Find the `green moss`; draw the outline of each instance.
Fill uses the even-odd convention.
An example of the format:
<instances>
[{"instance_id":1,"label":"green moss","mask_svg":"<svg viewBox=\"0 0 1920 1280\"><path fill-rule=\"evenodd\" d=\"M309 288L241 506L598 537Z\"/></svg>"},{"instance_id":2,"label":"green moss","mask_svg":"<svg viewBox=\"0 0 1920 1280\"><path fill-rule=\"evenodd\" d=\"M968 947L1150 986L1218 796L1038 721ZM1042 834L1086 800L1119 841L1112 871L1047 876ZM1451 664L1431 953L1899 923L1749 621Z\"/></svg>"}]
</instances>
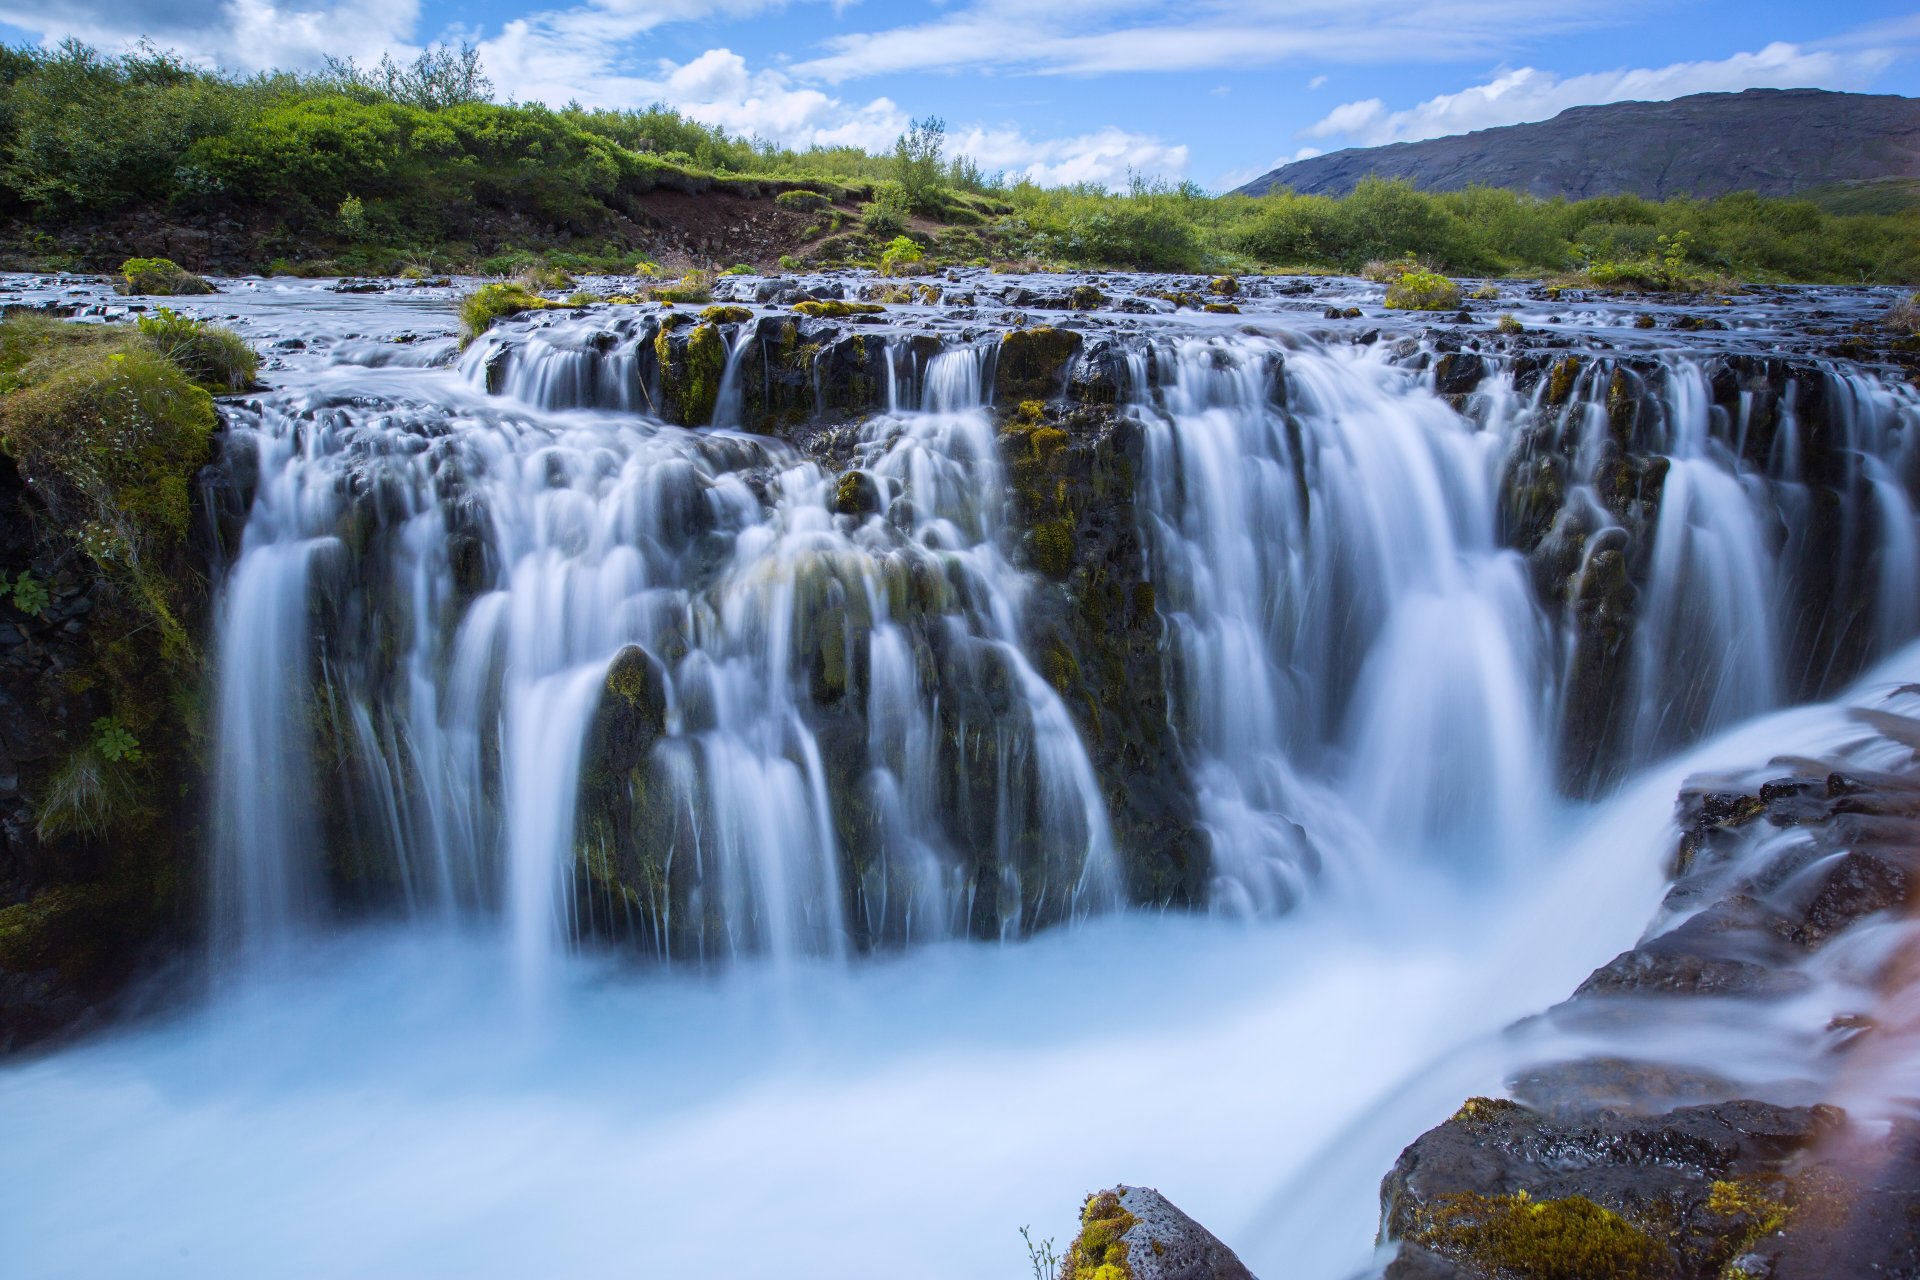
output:
<instances>
[{"instance_id":1,"label":"green moss","mask_svg":"<svg viewBox=\"0 0 1920 1280\"><path fill-rule=\"evenodd\" d=\"M817 319L836 319L859 315L882 314L886 307L877 304L831 300L806 300L794 305L794 310L800 314Z\"/></svg>"},{"instance_id":2,"label":"green moss","mask_svg":"<svg viewBox=\"0 0 1920 1280\"><path fill-rule=\"evenodd\" d=\"M663 326L654 343L661 373L662 391L675 421L685 426L703 426L711 423L726 360L726 346L717 326L711 323L697 324L677 350L670 328Z\"/></svg>"},{"instance_id":3,"label":"green moss","mask_svg":"<svg viewBox=\"0 0 1920 1280\"><path fill-rule=\"evenodd\" d=\"M131 258L122 263L116 288L120 293L149 296L205 295L215 291L210 283L167 258Z\"/></svg>"},{"instance_id":4,"label":"green moss","mask_svg":"<svg viewBox=\"0 0 1920 1280\"><path fill-rule=\"evenodd\" d=\"M1207 302L1202 308L1204 312L1214 314L1222 314L1239 315L1241 311L1237 304L1225 302Z\"/></svg>"},{"instance_id":5,"label":"green moss","mask_svg":"<svg viewBox=\"0 0 1920 1280\"><path fill-rule=\"evenodd\" d=\"M1436 273L1421 271L1409 271L1401 274L1388 288L1384 305L1391 309L1416 310L1452 310L1460 306L1461 293L1458 285L1452 280Z\"/></svg>"},{"instance_id":6,"label":"green moss","mask_svg":"<svg viewBox=\"0 0 1920 1280\"><path fill-rule=\"evenodd\" d=\"M1134 1272L1128 1258L1129 1244L1122 1237L1139 1221L1121 1203L1118 1195L1108 1191L1087 1197L1081 1215L1081 1229L1062 1260L1059 1280L1133 1280Z\"/></svg>"},{"instance_id":7,"label":"green moss","mask_svg":"<svg viewBox=\"0 0 1920 1280\"><path fill-rule=\"evenodd\" d=\"M1209 292L1216 296L1229 298L1237 296L1239 292L1239 283L1236 277L1229 276L1223 276L1212 279L1209 286Z\"/></svg>"},{"instance_id":8,"label":"green moss","mask_svg":"<svg viewBox=\"0 0 1920 1280\"><path fill-rule=\"evenodd\" d=\"M1577 356L1568 355L1558 360L1550 370L1547 394L1547 403L1556 406L1565 404L1570 397L1582 367L1582 360Z\"/></svg>"},{"instance_id":9,"label":"green moss","mask_svg":"<svg viewBox=\"0 0 1920 1280\"><path fill-rule=\"evenodd\" d=\"M1059 390L1068 363L1081 348L1082 336L1075 331L1039 326L1008 331L1002 336L995 368L995 395L1001 403L1050 398Z\"/></svg>"},{"instance_id":10,"label":"green moss","mask_svg":"<svg viewBox=\"0 0 1920 1280\"><path fill-rule=\"evenodd\" d=\"M1056 579L1065 579L1071 570L1075 545L1075 524L1070 518L1061 517L1036 524L1034 531L1034 565L1041 573Z\"/></svg>"},{"instance_id":11,"label":"green moss","mask_svg":"<svg viewBox=\"0 0 1920 1280\"><path fill-rule=\"evenodd\" d=\"M700 319L709 324L725 324L742 323L753 319L753 314L748 308L730 305L718 305L705 308L700 315Z\"/></svg>"},{"instance_id":12,"label":"green moss","mask_svg":"<svg viewBox=\"0 0 1920 1280\"><path fill-rule=\"evenodd\" d=\"M1516 317L1509 313L1500 315L1496 326L1500 333L1510 335L1517 335L1525 332L1525 325Z\"/></svg>"},{"instance_id":13,"label":"green moss","mask_svg":"<svg viewBox=\"0 0 1920 1280\"><path fill-rule=\"evenodd\" d=\"M462 329L462 345L468 343L487 331L500 319L532 310L552 309L562 305L543 298L518 282L498 282L484 285L462 298L458 306Z\"/></svg>"},{"instance_id":14,"label":"green moss","mask_svg":"<svg viewBox=\"0 0 1920 1280\"><path fill-rule=\"evenodd\" d=\"M1418 1226L1407 1234L1408 1241L1485 1274L1534 1280L1655 1280L1672 1272L1668 1249L1627 1220L1582 1196L1535 1202L1524 1192L1495 1197L1466 1192L1443 1197L1421 1212Z\"/></svg>"}]
</instances>

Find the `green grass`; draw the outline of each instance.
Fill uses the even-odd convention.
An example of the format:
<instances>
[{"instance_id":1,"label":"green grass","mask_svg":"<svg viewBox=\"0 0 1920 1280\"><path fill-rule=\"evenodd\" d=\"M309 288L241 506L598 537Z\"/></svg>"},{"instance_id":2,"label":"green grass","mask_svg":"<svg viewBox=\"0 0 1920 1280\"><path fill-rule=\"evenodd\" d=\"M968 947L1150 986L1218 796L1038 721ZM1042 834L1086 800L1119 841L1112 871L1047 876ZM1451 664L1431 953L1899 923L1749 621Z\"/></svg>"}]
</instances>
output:
<instances>
[{"instance_id":1,"label":"green grass","mask_svg":"<svg viewBox=\"0 0 1920 1280\"><path fill-rule=\"evenodd\" d=\"M1742 192L1712 200L1544 200L1492 187L1428 194L1401 182L1367 180L1345 199L1290 194L1212 197L1196 186L1138 180L1123 194L1088 185L1046 188L982 173L968 157L944 155L944 133L920 121L889 154L838 146L800 150L734 137L661 105L618 111L490 102L477 86L440 83L433 93L411 93L346 70L229 77L150 50L114 57L70 41L56 48L0 48L0 202L12 212L16 263L72 261L56 233L134 214L240 224L272 215L253 252L288 270L390 272L422 261L507 278L524 271L625 273L649 242L642 202L650 193L734 191L809 220L777 254L808 250L813 261L875 265L891 240L911 231L933 266L983 259L1035 267L1114 267L1214 275L1275 271L1359 272L1366 264L1406 261L1447 276L1534 277L1583 272L1616 285L1662 255L1659 242L1687 237L1686 280L1912 283L1920 279L1920 181L1896 180L1831 187L1798 199L1764 199Z\"/></svg>"}]
</instances>

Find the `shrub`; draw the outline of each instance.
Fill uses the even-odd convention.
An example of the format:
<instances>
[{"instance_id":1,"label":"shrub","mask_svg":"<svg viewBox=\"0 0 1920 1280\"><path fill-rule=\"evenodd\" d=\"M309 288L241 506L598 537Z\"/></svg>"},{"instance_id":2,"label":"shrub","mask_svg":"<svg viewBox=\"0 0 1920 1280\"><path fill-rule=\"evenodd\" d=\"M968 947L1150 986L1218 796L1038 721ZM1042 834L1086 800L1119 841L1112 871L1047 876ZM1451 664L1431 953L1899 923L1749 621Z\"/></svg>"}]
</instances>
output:
<instances>
[{"instance_id":1,"label":"shrub","mask_svg":"<svg viewBox=\"0 0 1920 1280\"><path fill-rule=\"evenodd\" d=\"M894 238L883 250L880 260L882 273L887 275L902 274L905 268L923 262L924 254L920 246L910 238L902 235Z\"/></svg>"},{"instance_id":2,"label":"shrub","mask_svg":"<svg viewBox=\"0 0 1920 1280\"><path fill-rule=\"evenodd\" d=\"M216 394L231 394L252 388L259 368L259 355L233 330L175 312L163 306L152 315L137 319L136 328L167 359L176 365L197 384Z\"/></svg>"},{"instance_id":3,"label":"shrub","mask_svg":"<svg viewBox=\"0 0 1920 1280\"><path fill-rule=\"evenodd\" d=\"M805 262L800 258L790 255L781 255L778 261L780 268L785 271L795 272L804 271L806 267Z\"/></svg>"},{"instance_id":4,"label":"shrub","mask_svg":"<svg viewBox=\"0 0 1920 1280\"><path fill-rule=\"evenodd\" d=\"M1458 285L1452 280L1436 273L1421 271L1404 272L1387 290L1385 305L1391 309L1416 310L1452 310L1460 305L1461 293Z\"/></svg>"},{"instance_id":5,"label":"shrub","mask_svg":"<svg viewBox=\"0 0 1920 1280\"><path fill-rule=\"evenodd\" d=\"M525 266L517 275L517 282L529 291L540 292L571 289L578 283L571 274L558 266L542 263Z\"/></svg>"},{"instance_id":6,"label":"shrub","mask_svg":"<svg viewBox=\"0 0 1920 1280\"><path fill-rule=\"evenodd\" d=\"M895 236L904 231L912 208L909 196L905 188L897 182L883 182L876 185L872 199L862 208L861 219L864 229L875 236Z\"/></svg>"},{"instance_id":7,"label":"shrub","mask_svg":"<svg viewBox=\"0 0 1920 1280\"><path fill-rule=\"evenodd\" d=\"M150 296L201 295L213 293L214 287L201 277L182 268L168 258L129 258L119 268L120 279L115 288L123 294Z\"/></svg>"},{"instance_id":8,"label":"shrub","mask_svg":"<svg viewBox=\"0 0 1920 1280\"><path fill-rule=\"evenodd\" d=\"M827 197L812 190L792 190L779 193L775 198L775 204L801 212L810 212L828 207L832 203Z\"/></svg>"},{"instance_id":9,"label":"shrub","mask_svg":"<svg viewBox=\"0 0 1920 1280\"><path fill-rule=\"evenodd\" d=\"M695 271L687 274L675 283L651 288L646 291L649 301L683 304L702 304L711 302L711 277L705 272Z\"/></svg>"},{"instance_id":10,"label":"shrub","mask_svg":"<svg viewBox=\"0 0 1920 1280\"><path fill-rule=\"evenodd\" d=\"M1920 333L1920 292L1896 303L1884 316L1882 322L1885 327L1910 333Z\"/></svg>"},{"instance_id":11,"label":"shrub","mask_svg":"<svg viewBox=\"0 0 1920 1280\"><path fill-rule=\"evenodd\" d=\"M720 274L724 276L741 276L754 274L754 270L751 266L744 264L736 264L725 269Z\"/></svg>"}]
</instances>

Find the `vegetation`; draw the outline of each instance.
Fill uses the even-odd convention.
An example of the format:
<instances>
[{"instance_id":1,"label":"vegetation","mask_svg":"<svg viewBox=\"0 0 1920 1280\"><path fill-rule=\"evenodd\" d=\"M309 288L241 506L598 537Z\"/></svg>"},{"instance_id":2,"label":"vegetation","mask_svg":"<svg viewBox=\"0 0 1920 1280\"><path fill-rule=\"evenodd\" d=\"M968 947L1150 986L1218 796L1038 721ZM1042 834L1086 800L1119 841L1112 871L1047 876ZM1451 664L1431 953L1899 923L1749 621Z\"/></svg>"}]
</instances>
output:
<instances>
[{"instance_id":1,"label":"vegetation","mask_svg":"<svg viewBox=\"0 0 1920 1280\"><path fill-rule=\"evenodd\" d=\"M130 258L119 267L120 280L117 286L121 292L133 295L161 296L202 295L214 292L213 287L205 280L166 258Z\"/></svg>"},{"instance_id":2,"label":"vegetation","mask_svg":"<svg viewBox=\"0 0 1920 1280\"><path fill-rule=\"evenodd\" d=\"M488 283L462 298L459 308L463 344L471 341L490 329L498 320L530 310L550 309L562 305L543 298L518 281Z\"/></svg>"},{"instance_id":3,"label":"vegetation","mask_svg":"<svg viewBox=\"0 0 1920 1280\"><path fill-rule=\"evenodd\" d=\"M982 172L968 156L949 156L943 121L919 120L884 154L844 146L796 150L728 134L660 105L620 111L498 103L472 49L433 49L407 65L332 63L318 73L271 72L241 79L207 71L151 47L112 57L71 41L53 49L0 49L0 214L12 228L18 265L81 265L69 245L90 243L81 232L136 211L209 227L248 227L240 249L256 266L319 272L467 268L506 278L529 268L624 273L653 241L643 203L655 190L751 194L794 218L793 241L774 250L798 262L878 263L888 245L910 231L931 263L998 262L1242 274L1260 270L1357 272L1371 261L1455 276L1560 276L1579 288L1718 289L1733 279L1911 283L1920 278L1920 202L1911 183L1836 187L1809 199L1764 199L1748 194L1657 202L1626 196L1565 202L1489 188L1426 194L1401 182L1369 180L1343 199L1287 193L1213 198L1197 186L1136 179L1120 194L1095 185L1047 188Z\"/></svg>"},{"instance_id":4,"label":"vegetation","mask_svg":"<svg viewBox=\"0 0 1920 1280\"><path fill-rule=\"evenodd\" d=\"M1525 1276L1540 1280L1654 1280L1673 1271L1667 1248L1626 1220L1582 1196L1535 1202L1524 1191L1497 1197L1466 1193L1441 1198L1408 1240L1483 1274Z\"/></svg>"},{"instance_id":5,"label":"vegetation","mask_svg":"<svg viewBox=\"0 0 1920 1280\"><path fill-rule=\"evenodd\" d=\"M216 394L232 394L252 388L259 365L259 356L237 333L226 328L161 307L152 315L135 320L137 330L159 354L182 370L190 380Z\"/></svg>"},{"instance_id":6,"label":"vegetation","mask_svg":"<svg viewBox=\"0 0 1920 1280\"><path fill-rule=\"evenodd\" d=\"M1138 1222L1136 1217L1125 1208L1117 1195L1109 1191L1088 1196L1081 1214L1081 1229L1058 1268L1061 1280L1132 1280L1134 1272L1128 1260L1129 1244L1121 1237Z\"/></svg>"},{"instance_id":7,"label":"vegetation","mask_svg":"<svg viewBox=\"0 0 1920 1280\"><path fill-rule=\"evenodd\" d=\"M1388 288L1385 299L1385 306L1391 309L1416 310L1453 310L1461 304L1461 290L1455 282L1444 275L1421 271L1402 272Z\"/></svg>"}]
</instances>

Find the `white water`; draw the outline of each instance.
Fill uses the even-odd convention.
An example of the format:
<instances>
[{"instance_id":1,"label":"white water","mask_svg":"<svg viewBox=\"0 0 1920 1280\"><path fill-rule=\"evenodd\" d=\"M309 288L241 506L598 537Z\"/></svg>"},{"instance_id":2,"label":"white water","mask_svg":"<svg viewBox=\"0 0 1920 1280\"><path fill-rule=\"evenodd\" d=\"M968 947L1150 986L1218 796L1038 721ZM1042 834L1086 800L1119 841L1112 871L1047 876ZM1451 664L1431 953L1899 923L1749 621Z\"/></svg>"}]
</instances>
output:
<instances>
[{"instance_id":1,"label":"white water","mask_svg":"<svg viewBox=\"0 0 1920 1280\"><path fill-rule=\"evenodd\" d=\"M1234 1243L1259 1274L1337 1280L1368 1261L1378 1180L1402 1144L1474 1092L1495 1091L1512 1060L1489 1035L1557 999L1635 935L1657 904L1673 793L1690 772L1746 764L1770 751L1827 751L1859 734L1843 714L1822 706L1773 715L1648 773L1593 813L1563 816L1564 852L1493 892L1464 892L1415 870L1365 910L1332 909L1247 928L1219 919L1122 916L1013 947L937 945L855 967L748 962L719 977L648 975L564 960L545 1016L533 1021L509 990L509 962L483 938L343 932L300 952L296 966L210 1010L0 1073L0 1214L13 1274L36 1277L570 1275L632 1265L663 1274L849 1278L897 1274L902 1257L938 1280L1026 1274L1018 1226L1065 1239L1082 1190L1124 1179L1155 1184ZM1874 676L1871 691L1920 676L1919 645Z\"/></svg>"},{"instance_id":2,"label":"white water","mask_svg":"<svg viewBox=\"0 0 1920 1280\"><path fill-rule=\"evenodd\" d=\"M563 1275L623 1268L695 1276L1025 1275L1019 1225L1065 1241L1080 1192L1120 1180L1156 1184L1272 1276L1345 1277L1368 1262L1378 1179L1407 1140L1551 1045L1502 1045L1493 1033L1563 997L1655 915L1675 791L1688 773L1835 747L1855 731L1825 707L1778 713L1647 770L1596 807L1550 801L1562 627L1497 538L1495 491L1510 445L1545 412L1497 377L1480 396L1478 428L1382 352L1235 336L1160 344L1158 391L1133 381L1146 439L1143 512L1180 729L1214 851L1214 918L1122 913L1098 782L1069 713L1019 647L1033 581L1013 566L981 363L965 347L890 375L909 401L863 425L853 455L880 483L881 513L853 523L827 515L832 474L775 442L650 427L628 348L598 349L563 321L518 336L497 397L483 396L485 345L456 373L345 365L309 374L235 424L258 441L263 483L224 599L216 907L228 987L209 1008L0 1072L0 1235L27 1276ZM1631 713L1642 752L1734 723L1787 697L1784 587L1801 466L1790 429L1764 474L1735 460L1686 359L1667 388L1659 446L1673 458ZM574 885L582 756L606 670L627 645L641 645L666 673L665 731L652 759L702 879L688 953L726 966L628 969L575 953L579 912L614 909ZM1911 399L1847 381L1859 514L1883 586L1912 582ZM826 617L865 664L859 756L883 855L848 891L813 680ZM397 881L404 924L341 929L326 896L313 726L323 716L353 751L356 849ZM941 720L956 702L987 776L993 809L965 833L948 827ZM1807 1066L1782 1045L1753 1038L1707 1051L1766 1077ZM1019 935L1024 899L1084 922L1005 947L953 939ZM1590 386L1562 423L1597 467L1605 418ZM658 951L682 927L667 896L626 909ZM1872 620L1883 653L1912 635L1910 586ZM906 590L940 601L931 638L896 604ZM1289 412L1269 405L1266 361L1285 350ZM919 945L848 964L858 938ZM1920 676L1920 653L1903 651L1881 681ZM1034 829L1048 859L1023 863L1018 837Z\"/></svg>"}]
</instances>

